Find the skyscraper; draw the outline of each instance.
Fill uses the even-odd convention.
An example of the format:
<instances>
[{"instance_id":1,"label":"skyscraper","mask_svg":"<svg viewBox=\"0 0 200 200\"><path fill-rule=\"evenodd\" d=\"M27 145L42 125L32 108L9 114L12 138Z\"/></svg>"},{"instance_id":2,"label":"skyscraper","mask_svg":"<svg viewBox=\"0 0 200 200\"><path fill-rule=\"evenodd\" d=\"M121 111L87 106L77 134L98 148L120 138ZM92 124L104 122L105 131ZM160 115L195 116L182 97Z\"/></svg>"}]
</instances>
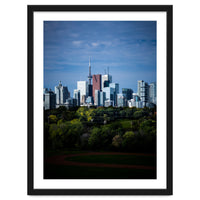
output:
<instances>
[{"instance_id":1,"label":"skyscraper","mask_svg":"<svg viewBox=\"0 0 200 200\"><path fill-rule=\"evenodd\" d=\"M149 87L148 83L144 82L143 80L139 80L138 83L138 94L140 98L142 103L143 103L143 107L146 106L147 101L148 103L149 97Z\"/></svg>"},{"instance_id":2,"label":"skyscraper","mask_svg":"<svg viewBox=\"0 0 200 200\"><path fill-rule=\"evenodd\" d=\"M140 97L139 96L137 93L133 93L132 96L132 100L133 98L135 102L136 102L140 101Z\"/></svg>"},{"instance_id":3,"label":"skyscraper","mask_svg":"<svg viewBox=\"0 0 200 200\"><path fill-rule=\"evenodd\" d=\"M122 93L125 97L127 101L133 98L132 97L133 90L129 88L122 88Z\"/></svg>"},{"instance_id":4,"label":"skyscraper","mask_svg":"<svg viewBox=\"0 0 200 200\"><path fill-rule=\"evenodd\" d=\"M55 109L56 101L56 96L54 92L50 90L51 91L46 91L44 95L44 108L45 110L50 109Z\"/></svg>"},{"instance_id":5,"label":"skyscraper","mask_svg":"<svg viewBox=\"0 0 200 200\"><path fill-rule=\"evenodd\" d=\"M66 102L66 98L67 100L70 96L70 94L67 87L63 86L62 87L61 81L60 81L58 86L55 86L56 101L56 104L63 104Z\"/></svg>"},{"instance_id":6,"label":"skyscraper","mask_svg":"<svg viewBox=\"0 0 200 200\"><path fill-rule=\"evenodd\" d=\"M80 90L76 89L74 91L73 98L77 100L77 106L80 106Z\"/></svg>"},{"instance_id":7,"label":"skyscraper","mask_svg":"<svg viewBox=\"0 0 200 200\"><path fill-rule=\"evenodd\" d=\"M122 94L117 94L117 105L118 107L122 107L126 106L126 100L125 102L126 99L124 95Z\"/></svg>"},{"instance_id":8,"label":"skyscraper","mask_svg":"<svg viewBox=\"0 0 200 200\"><path fill-rule=\"evenodd\" d=\"M104 93L105 91L106 95L106 100L112 100L114 103L114 93L115 89L111 87L104 87L103 90Z\"/></svg>"},{"instance_id":9,"label":"skyscraper","mask_svg":"<svg viewBox=\"0 0 200 200\"><path fill-rule=\"evenodd\" d=\"M88 82L86 81L77 81L77 89L80 90L80 100L81 98L80 103L84 103L86 98L88 95ZM84 99L83 97L84 95Z\"/></svg>"},{"instance_id":10,"label":"skyscraper","mask_svg":"<svg viewBox=\"0 0 200 200\"><path fill-rule=\"evenodd\" d=\"M114 101L112 100L105 100L105 104L104 102L105 106L105 107L114 106Z\"/></svg>"},{"instance_id":11,"label":"skyscraper","mask_svg":"<svg viewBox=\"0 0 200 200\"><path fill-rule=\"evenodd\" d=\"M156 104L156 95L157 97L156 92L156 83L154 82L150 84L149 85L149 102L152 103Z\"/></svg>"},{"instance_id":12,"label":"skyscraper","mask_svg":"<svg viewBox=\"0 0 200 200\"><path fill-rule=\"evenodd\" d=\"M110 83L109 86L110 87L114 89L114 97L113 98L115 107L117 104L117 95L119 92L119 84L117 83Z\"/></svg>"},{"instance_id":13,"label":"skyscraper","mask_svg":"<svg viewBox=\"0 0 200 200\"><path fill-rule=\"evenodd\" d=\"M100 106L100 90L95 90L95 100L94 104L97 106Z\"/></svg>"},{"instance_id":14,"label":"skyscraper","mask_svg":"<svg viewBox=\"0 0 200 200\"><path fill-rule=\"evenodd\" d=\"M100 106L104 106L105 104L106 97L106 93L102 91L100 93Z\"/></svg>"},{"instance_id":15,"label":"skyscraper","mask_svg":"<svg viewBox=\"0 0 200 200\"><path fill-rule=\"evenodd\" d=\"M99 90L100 92L101 88L101 74L97 74L92 76L93 80L93 97L95 103L95 90Z\"/></svg>"},{"instance_id":16,"label":"skyscraper","mask_svg":"<svg viewBox=\"0 0 200 200\"><path fill-rule=\"evenodd\" d=\"M109 84L112 83L112 76L108 74L104 74L106 75L102 75L102 84L101 82L102 85L101 86L102 91L104 87L109 87Z\"/></svg>"}]
</instances>

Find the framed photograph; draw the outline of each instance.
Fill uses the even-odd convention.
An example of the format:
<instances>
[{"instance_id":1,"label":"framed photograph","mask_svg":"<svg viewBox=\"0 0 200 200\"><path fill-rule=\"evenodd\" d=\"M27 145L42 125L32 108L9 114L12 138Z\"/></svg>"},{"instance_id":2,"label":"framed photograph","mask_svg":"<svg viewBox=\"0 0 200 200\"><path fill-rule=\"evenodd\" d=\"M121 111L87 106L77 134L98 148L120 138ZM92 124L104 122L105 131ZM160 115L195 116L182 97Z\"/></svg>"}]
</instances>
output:
<instances>
[{"instance_id":1,"label":"framed photograph","mask_svg":"<svg viewBox=\"0 0 200 200\"><path fill-rule=\"evenodd\" d=\"M77 6L69 5L28 5L28 12L28 195L172 195L172 49L172 5L81 5Z\"/></svg>"}]
</instances>

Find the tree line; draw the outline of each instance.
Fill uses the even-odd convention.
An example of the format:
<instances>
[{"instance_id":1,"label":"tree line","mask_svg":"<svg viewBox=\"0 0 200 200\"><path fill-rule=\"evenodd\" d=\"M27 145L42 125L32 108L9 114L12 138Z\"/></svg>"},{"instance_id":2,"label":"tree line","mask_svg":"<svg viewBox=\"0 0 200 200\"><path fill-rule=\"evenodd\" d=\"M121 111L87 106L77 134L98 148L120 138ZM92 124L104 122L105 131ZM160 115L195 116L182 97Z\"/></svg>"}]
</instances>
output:
<instances>
[{"instance_id":1,"label":"tree line","mask_svg":"<svg viewBox=\"0 0 200 200\"><path fill-rule=\"evenodd\" d=\"M64 107L60 107L56 109L44 111L44 133L45 147L54 150L66 148L72 148L88 150L106 150L136 152L156 152L156 108L141 108L143 109L125 107L121 108L107 107L109 108L102 107L94 108L82 107L72 108L68 110Z\"/></svg>"}]
</instances>

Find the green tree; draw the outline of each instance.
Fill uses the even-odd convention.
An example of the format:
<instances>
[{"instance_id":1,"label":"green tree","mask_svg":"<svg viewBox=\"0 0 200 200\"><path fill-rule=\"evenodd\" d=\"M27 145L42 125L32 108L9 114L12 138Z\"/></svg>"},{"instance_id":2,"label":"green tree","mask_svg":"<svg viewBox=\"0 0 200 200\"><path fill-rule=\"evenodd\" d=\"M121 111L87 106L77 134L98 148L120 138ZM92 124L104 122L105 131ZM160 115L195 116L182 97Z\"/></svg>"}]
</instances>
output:
<instances>
[{"instance_id":1,"label":"green tree","mask_svg":"<svg viewBox=\"0 0 200 200\"><path fill-rule=\"evenodd\" d=\"M54 149L62 148L63 146L60 135L59 125L58 127L57 124L50 124L49 133L49 138L51 142L53 150Z\"/></svg>"},{"instance_id":2,"label":"green tree","mask_svg":"<svg viewBox=\"0 0 200 200\"><path fill-rule=\"evenodd\" d=\"M119 113L119 114L121 118L125 118L126 116L126 111L125 110L121 110Z\"/></svg>"},{"instance_id":3,"label":"green tree","mask_svg":"<svg viewBox=\"0 0 200 200\"><path fill-rule=\"evenodd\" d=\"M122 137L119 135L115 135L112 140L112 146L114 146L116 148L120 148L122 144Z\"/></svg>"},{"instance_id":4,"label":"green tree","mask_svg":"<svg viewBox=\"0 0 200 200\"><path fill-rule=\"evenodd\" d=\"M134 112L133 117L136 119L142 118L144 116L144 112L141 110Z\"/></svg>"},{"instance_id":5,"label":"green tree","mask_svg":"<svg viewBox=\"0 0 200 200\"><path fill-rule=\"evenodd\" d=\"M135 137L135 135L133 131L128 131L123 135L123 139L122 146L127 150L133 150L134 146L136 142Z\"/></svg>"},{"instance_id":6,"label":"green tree","mask_svg":"<svg viewBox=\"0 0 200 200\"><path fill-rule=\"evenodd\" d=\"M140 132L143 134L156 134L156 121L149 119L147 120L143 120L145 121L141 122L140 127Z\"/></svg>"},{"instance_id":7,"label":"green tree","mask_svg":"<svg viewBox=\"0 0 200 200\"><path fill-rule=\"evenodd\" d=\"M96 127L92 129L90 137L89 136L88 142L89 146L93 149L97 149L101 147L101 139L100 135L101 133L101 129Z\"/></svg>"},{"instance_id":8,"label":"green tree","mask_svg":"<svg viewBox=\"0 0 200 200\"><path fill-rule=\"evenodd\" d=\"M49 118L49 123L57 123L57 119L58 120L56 116L57 115L50 115Z\"/></svg>"}]
</instances>

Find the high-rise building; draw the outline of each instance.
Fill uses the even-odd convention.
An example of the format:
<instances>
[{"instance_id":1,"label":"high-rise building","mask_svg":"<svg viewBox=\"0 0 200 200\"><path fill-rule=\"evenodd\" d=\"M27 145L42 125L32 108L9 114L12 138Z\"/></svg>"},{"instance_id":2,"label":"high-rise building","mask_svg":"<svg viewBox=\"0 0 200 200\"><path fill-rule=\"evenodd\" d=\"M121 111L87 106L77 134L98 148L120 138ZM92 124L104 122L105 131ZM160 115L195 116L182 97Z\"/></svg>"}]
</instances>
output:
<instances>
[{"instance_id":1,"label":"high-rise building","mask_svg":"<svg viewBox=\"0 0 200 200\"><path fill-rule=\"evenodd\" d=\"M132 100L133 98L135 102L136 102L140 101L140 97L139 96L137 93L133 93L132 96Z\"/></svg>"},{"instance_id":2,"label":"high-rise building","mask_svg":"<svg viewBox=\"0 0 200 200\"><path fill-rule=\"evenodd\" d=\"M94 103L96 106L100 106L100 91L99 90L95 90L95 99Z\"/></svg>"},{"instance_id":3,"label":"high-rise building","mask_svg":"<svg viewBox=\"0 0 200 200\"><path fill-rule=\"evenodd\" d=\"M92 96L88 96L85 102L90 105L93 105L94 104L93 99L93 97Z\"/></svg>"},{"instance_id":4,"label":"high-rise building","mask_svg":"<svg viewBox=\"0 0 200 200\"><path fill-rule=\"evenodd\" d=\"M43 88L43 94L47 93L48 92L48 88Z\"/></svg>"},{"instance_id":5,"label":"high-rise building","mask_svg":"<svg viewBox=\"0 0 200 200\"><path fill-rule=\"evenodd\" d=\"M129 107L136 107L136 101L133 99L131 99L127 101L128 108Z\"/></svg>"},{"instance_id":6,"label":"high-rise building","mask_svg":"<svg viewBox=\"0 0 200 200\"><path fill-rule=\"evenodd\" d=\"M152 82L154 83L150 83L149 86L149 102L152 103L156 104L156 95L157 97L156 92L156 82Z\"/></svg>"},{"instance_id":7,"label":"high-rise building","mask_svg":"<svg viewBox=\"0 0 200 200\"><path fill-rule=\"evenodd\" d=\"M46 91L44 95L44 109L46 110L51 109L55 109L56 105L55 107L56 103L56 96L54 92L50 90L51 91Z\"/></svg>"},{"instance_id":8,"label":"high-rise building","mask_svg":"<svg viewBox=\"0 0 200 200\"><path fill-rule=\"evenodd\" d=\"M118 107L122 107L126 106L126 99L124 95L122 94L117 94L117 105Z\"/></svg>"},{"instance_id":9,"label":"high-rise building","mask_svg":"<svg viewBox=\"0 0 200 200\"><path fill-rule=\"evenodd\" d=\"M110 100L114 101L114 93L115 89L111 87L104 87L103 90L104 93L105 91L106 95L106 100Z\"/></svg>"},{"instance_id":10,"label":"high-rise building","mask_svg":"<svg viewBox=\"0 0 200 200\"><path fill-rule=\"evenodd\" d=\"M81 99L81 103L83 106L86 102L86 95L82 95Z\"/></svg>"},{"instance_id":11,"label":"high-rise building","mask_svg":"<svg viewBox=\"0 0 200 200\"><path fill-rule=\"evenodd\" d=\"M95 103L95 90L99 90L100 92L101 88L101 74L97 74L92 76L93 80L93 97Z\"/></svg>"},{"instance_id":12,"label":"high-rise building","mask_svg":"<svg viewBox=\"0 0 200 200\"><path fill-rule=\"evenodd\" d=\"M104 74L106 75L102 75L102 80L101 87L102 91L104 87L109 87L109 84L112 83L112 76L108 74Z\"/></svg>"},{"instance_id":13,"label":"high-rise building","mask_svg":"<svg viewBox=\"0 0 200 200\"><path fill-rule=\"evenodd\" d=\"M132 97L133 90L129 88L122 88L122 93L125 97L127 101L133 98Z\"/></svg>"},{"instance_id":14,"label":"high-rise building","mask_svg":"<svg viewBox=\"0 0 200 200\"><path fill-rule=\"evenodd\" d=\"M105 104L106 97L106 93L102 91L100 91L100 106L104 106Z\"/></svg>"},{"instance_id":15,"label":"high-rise building","mask_svg":"<svg viewBox=\"0 0 200 200\"><path fill-rule=\"evenodd\" d=\"M80 106L80 90L75 89L74 91L73 98L77 100L77 106Z\"/></svg>"},{"instance_id":16,"label":"high-rise building","mask_svg":"<svg viewBox=\"0 0 200 200\"><path fill-rule=\"evenodd\" d=\"M104 101L106 102L104 103L105 105L105 107L114 106L114 101L112 100L108 100L110 99Z\"/></svg>"},{"instance_id":17,"label":"high-rise building","mask_svg":"<svg viewBox=\"0 0 200 200\"><path fill-rule=\"evenodd\" d=\"M144 82L143 80L139 80L138 83L138 94L140 98L142 103L143 103L143 107L145 107L149 100L149 87L148 83Z\"/></svg>"},{"instance_id":18,"label":"high-rise building","mask_svg":"<svg viewBox=\"0 0 200 200\"><path fill-rule=\"evenodd\" d=\"M77 81L77 88L80 92L80 103L83 104L84 102L83 101L86 101L84 100L83 99L83 97L84 95L86 100L86 97L88 96L88 82L86 81Z\"/></svg>"},{"instance_id":19,"label":"high-rise building","mask_svg":"<svg viewBox=\"0 0 200 200\"><path fill-rule=\"evenodd\" d=\"M66 108L75 107L77 106L77 99L72 98L68 98L65 103L64 105Z\"/></svg>"},{"instance_id":20,"label":"high-rise building","mask_svg":"<svg viewBox=\"0 0 200 200\"><path fill-rule=\"evenodd\" d=\"M67 100L70 96L70 94L67 87L63 86L62 87L61 81L60 81L58 86L55 86L56 101L56 104L63 104L66 102L66 98Z\"/></svg>"},{"instance_id":21,"label":"high-rise building","mask_svg":"<svg viewBox=\"0 0 200 200\"><path fill-rule=\"evenodd\" d=\"M46 94L48 92L48 88L43 88L43 101L45 101L45 92Z\"/></svg>"},{"instance_id":22,"label":"high-rise building","mask_svg":"<svg viewBox=\"0 0 200 200\"><path fill-rule=\"evenodd\" d=\"M113 96L114 101L114 105L117 106L117 95L119 92L119 84L117 83L110 83L109 86L110 87L114 89L114 98Z\"/></svg>"},{"instance_id":23,"label":"high-rise building","mask_svg":"<svg viewBox=\"0 0 200 200\"><path fill-rule=\"evenodd\" d=\"M90 56L89 59L89 69L88 82L88 96L92 97L92 91L93 93L92 88L91 80L92 78L91 71L91 67Z\"/></svg>"}]
</instances>

